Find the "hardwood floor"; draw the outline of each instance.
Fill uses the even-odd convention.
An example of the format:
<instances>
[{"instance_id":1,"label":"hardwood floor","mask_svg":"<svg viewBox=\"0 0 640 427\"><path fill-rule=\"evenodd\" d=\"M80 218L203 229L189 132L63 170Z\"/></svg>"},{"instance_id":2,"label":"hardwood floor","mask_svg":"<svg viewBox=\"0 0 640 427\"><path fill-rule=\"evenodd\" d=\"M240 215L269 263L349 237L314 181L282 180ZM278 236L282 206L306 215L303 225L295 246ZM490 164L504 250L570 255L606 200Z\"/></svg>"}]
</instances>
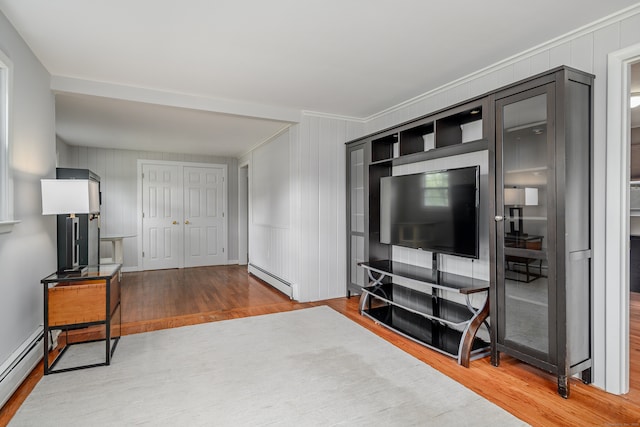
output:
<instances>
[{"instance_id":1,"label":"hardwood floor","mask_svg":"<svg viewBox=\"0 0 640 427\"><path fill-rule=\"evenodd\" d=\"M311 303L294 302L253 276L248 275L244 266L221 266L176 270L154 271L124 274L122 285L123 335L186 325L300 309L320 305L327 305L417 358L459 382L530 424L536 426L640 425L640 294L632 294L631 331L630 343L631 353L631 392L623 396L612 395L577 380L571 379L571 396L567 401L556 394L555 377L508 357L503 357L499 368L491 366L488 358L471 362L470 368L462 368L454 360L404 338L372 322L358 313L358 298L343 298ZM0 425L6 425L41 378L43 369L41 363L27 379L0 411Z\"/></svg>"}]
</instances>

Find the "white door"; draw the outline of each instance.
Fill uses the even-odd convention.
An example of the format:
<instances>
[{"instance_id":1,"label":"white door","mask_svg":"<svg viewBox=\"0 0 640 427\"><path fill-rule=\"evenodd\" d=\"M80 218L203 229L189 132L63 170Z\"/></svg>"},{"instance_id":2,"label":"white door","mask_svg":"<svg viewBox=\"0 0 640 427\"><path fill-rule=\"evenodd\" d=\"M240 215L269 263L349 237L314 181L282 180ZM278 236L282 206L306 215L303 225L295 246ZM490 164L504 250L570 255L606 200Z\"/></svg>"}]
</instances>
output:
<instances>
[{"instance_id":1,"label":"white door","mask_svg":"<svg viewBox=\"0 0 640 427\"><path fill-rule=\"evenodd\" d=\"M179 183L178 166L173 165L143 164L142 186L143 226L142 234L143 244L143 270L176 268L180 267L182 231L182 214Z\"/></svg>"},{"instance_id":2,"label":"white door","mask_svg":"<svg viewBox=\"0 0 640 427\"><path fill-rule=\"evenodd\" d=\"M184 267L226 264L226 257L224 245L225 227L224 214L224 172L223 168L199 167L185 167L183 172L184 210Z\"/></svg>"}]
</instances>

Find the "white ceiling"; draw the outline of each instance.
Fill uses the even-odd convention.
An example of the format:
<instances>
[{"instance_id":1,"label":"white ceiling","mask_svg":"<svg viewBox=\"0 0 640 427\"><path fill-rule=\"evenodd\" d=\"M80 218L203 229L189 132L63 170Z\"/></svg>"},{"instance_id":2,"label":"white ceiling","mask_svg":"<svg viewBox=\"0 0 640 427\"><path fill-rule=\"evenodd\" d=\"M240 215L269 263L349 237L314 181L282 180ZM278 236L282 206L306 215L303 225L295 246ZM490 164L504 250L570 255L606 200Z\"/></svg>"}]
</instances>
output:
<instances>
[{"instance_id":1,"label":"white ceiling","mask_svg":"<svg viewBox=\"0 0 640 427\"><path fill-rule=\"evenodd\" d=\"M52 75L57 97L57 122L59 137L73 145L121 147L239 156L297 119L295 112L307 110L364 119L383 110L629 6L638 0L539 0L531 3L500 0L450 2L429 2L422 0L269 0L183 0L90 1L82 0L0 0L0 8ZM109 100L111 92L121 100Z\"/></svg>"},{"instance_id":2,"label":"white ceiling","mask_svg":"<svg viewBox=\"0 0 640 427\"><path fill-rule=\"evenodd\" d=\"M237 157L249 149L281 131L287 124L279 122L169 106L127 101L102 97L63 93L56 95L56 131L58 136L65 141L74 145L198 154L209 154L228 157Z\"/></svg>"}]
</instances>

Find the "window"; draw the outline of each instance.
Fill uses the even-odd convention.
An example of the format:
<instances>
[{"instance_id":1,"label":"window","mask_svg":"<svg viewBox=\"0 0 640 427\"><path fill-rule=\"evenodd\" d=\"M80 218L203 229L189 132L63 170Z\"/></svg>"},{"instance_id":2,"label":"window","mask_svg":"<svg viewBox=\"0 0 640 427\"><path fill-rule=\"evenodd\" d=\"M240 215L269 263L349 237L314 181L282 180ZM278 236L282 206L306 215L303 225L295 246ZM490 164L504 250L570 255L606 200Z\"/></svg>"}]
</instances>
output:
<instances>
[{"instance_id":1,"label":"window","mask_svg":"<svg viewBox=\"0 0 640 427\"><path fill-rule=\"evenodd\" d=\"M0 50L0 233L6 233L11 231L13 227L17 222L13 218L13 196L12 173L10 163L10 137L11 133L10 124L11 87L12 81L13 64L4 53Z\"/></svg>"},{"instance_id":2,"label":"window","mask_svg":"<svg viewBox=\"0 0 640 427\"><path fill-rule=\"evenodd\" d=\"M445 207L449 206L449 174L445 172L440 173L428 174L424 176L423 195L424 193L424 206L429 206L433 207L436 206Z\"/></svg>"}]
</instances>

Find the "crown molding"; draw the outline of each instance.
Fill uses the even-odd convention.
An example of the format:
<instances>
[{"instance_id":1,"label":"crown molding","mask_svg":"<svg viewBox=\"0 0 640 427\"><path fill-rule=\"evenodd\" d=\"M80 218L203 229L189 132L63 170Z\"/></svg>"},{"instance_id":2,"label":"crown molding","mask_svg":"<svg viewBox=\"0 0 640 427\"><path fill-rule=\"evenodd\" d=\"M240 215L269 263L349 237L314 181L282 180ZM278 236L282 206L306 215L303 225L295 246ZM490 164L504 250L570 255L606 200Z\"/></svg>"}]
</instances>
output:
<instances>
[{"instance_id":1,"label":"crown molding","mask_svg":"<svg viewBox=\"0 0 640 427\"><path fill-rule=\"evenodd\" d=\"M302 110L302 115L308 117L314 117L330 119L348 121L365 124L367 122L367 118L362 118L350 116L320 112L308 110Z\"/></svg>"},{"instance_id":2,"label":"crown molding","mask_svg":"<svg viewBox=\"0 0 640 427\"><path fill-rule=\"evenodd\" d=\"M289 130L294 124L286 124L285 126L275 133L259 142L243 153L236 157L239 159L245 156L260 147L270 142L283 134Z\"/></svg>"},{"instance_id":3,"label":"crown molding","mask_svg":"<svg viewBox=\"0 0 640 427\"><path fill-rule=\"evenodd\" d=\"M438 94L452 89L480 78L521 61L568 42L640 13L640 3L626 8L569 32L507 58L460 78L388 108L365 118L361 119L365 124L389 114L405 108Z\"/></svg>"}]
</instances>

